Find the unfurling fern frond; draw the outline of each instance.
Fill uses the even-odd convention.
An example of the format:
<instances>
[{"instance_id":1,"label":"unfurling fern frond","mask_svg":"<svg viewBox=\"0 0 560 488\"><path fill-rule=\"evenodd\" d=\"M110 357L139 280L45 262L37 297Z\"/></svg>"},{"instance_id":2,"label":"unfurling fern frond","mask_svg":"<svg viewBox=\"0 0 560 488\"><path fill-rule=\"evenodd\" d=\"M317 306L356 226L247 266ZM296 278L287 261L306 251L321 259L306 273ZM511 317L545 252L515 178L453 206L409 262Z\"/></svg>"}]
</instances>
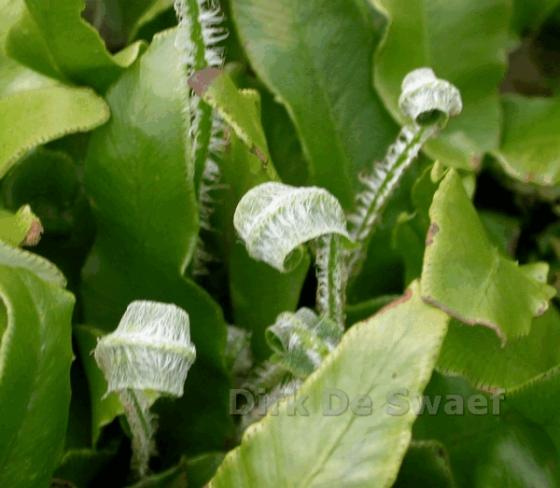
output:
<instances>
[{"instance_id":1,"label":"unfurling fern frond","mask_svg":"<svg viewBox=\"0 0 560 488\"><path fill-rule=\"evenodd\" d=\"M95 358L108 383L108 393L116 392L121 400L132 434L133 468L141 478L147 473L149 460L154 451L154 441L155 425L154 418L149 409L155 400L161 395L182 396L184 383L188 372L196 357L195 347L190 340L189 318L187 313L174 305L143 301L136 301L129 305L116 330L99 341L95 350Z\"/></svg>"},{"instance_id":2,"label":"unfurling fern frond","mask_svg":"<svg viewBox=\"0 0 560 488\"><path fill-rule=\"evenodd\" d=\"M404 173L415 159L426 142L445 126L450 117L457 116L462 110L462 102L459 90L447 81L436 78L434 72L428 68L422 68L411 72L404 78L399 104L401 111L409 121L402 129L395 143L390 147L384 161L375 164L370 172L360 178L364 189L357 195L354 215L349 216L351 237L360 245L349 257L349 268L351 276L358 273L365 258L369 241L382 212L390 197L398 185Z\"/></svg>"},{"instance_id":3,"label":"unfurling fern frond","mask_svg":"<svg viewBox=\"0 0 560 488\"><path fill-rule=\"evenodd\" d=\"M340 328L331 320L327 317L320 318L311 309L303 308L294 313L290 312L281 313L277 318L275 323L267 329L266 334L267 341L274 352L272 361L279 364L294 377L304 379L320 366L324 359L337 345L342 335Z\"/></svg>"},{"instance_id":4,"label":"unfurling fern frond","mask_svg":"<svg viewBox=\"0 0 560 488\"><path fill-rule=\"evenodd\" d=\"M245 244L249 254L255 259L266 263L282 272L295 268L299 263L303 254L303 244L313 240L316 246L318 287L317 304L320 314L332 318L343 330L346 275L345 256L345 247L350 241L346 226L346 219L341 206L336 198L324 189L313 187L298 188L275 182L270 182L259 185L248 192L240 201L234 214L234 226Z\"/></svg>"}]
</instances>

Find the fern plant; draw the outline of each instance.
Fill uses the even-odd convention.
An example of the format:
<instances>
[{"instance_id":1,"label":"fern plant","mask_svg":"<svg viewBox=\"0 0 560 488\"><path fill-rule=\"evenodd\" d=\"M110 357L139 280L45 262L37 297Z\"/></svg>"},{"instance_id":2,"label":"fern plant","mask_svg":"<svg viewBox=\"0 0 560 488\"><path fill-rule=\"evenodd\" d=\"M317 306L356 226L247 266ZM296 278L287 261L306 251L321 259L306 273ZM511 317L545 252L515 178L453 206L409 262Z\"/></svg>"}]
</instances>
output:
<instances>
[{"instance_id":1,"label":"fern plant","mask_svg":"<svg viewBox=\"0 0 560 488\"><path fill-rule=\"evenodd\" d=\"M555 33L560 27L559 0L141 0L0 0L0 487L208 488L421 487L560 486L560 315L555 298L560 287L560 235L558 199L560 180L560 110Z\"/></svg>"}]
</instances>

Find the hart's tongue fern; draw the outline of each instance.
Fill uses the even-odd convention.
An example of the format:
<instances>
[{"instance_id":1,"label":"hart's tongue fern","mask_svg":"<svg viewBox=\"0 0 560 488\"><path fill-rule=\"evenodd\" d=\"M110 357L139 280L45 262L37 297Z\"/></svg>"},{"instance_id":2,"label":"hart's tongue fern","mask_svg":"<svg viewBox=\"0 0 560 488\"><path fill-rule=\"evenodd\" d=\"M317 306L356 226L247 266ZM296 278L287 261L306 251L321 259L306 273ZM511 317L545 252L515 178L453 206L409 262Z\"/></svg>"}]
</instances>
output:
<instances>
[{"instance_id":1,"label":"hart's tongue fern","mask_svg":"<svg viewBox=\"0 0 560 488\"><path fill-rule=\"evenodd\" d=\"M179 23L177 38L177 47L180 51L185 73L185 84L197 72L206 68L221 68L224 63L223 49L220 45L228 35L219 3L213 0L175 0L175 9ZM193 91L189 89L189 98L185 108L189 119L190 156L194 164L194 177L198 194L201 228L207 230L211 229L210 219L213 208L212 192L219 187L220 173L218 164L222 156L225 147L223 122L216 112ZM200 237L193 260L192 270L193 274L205 274L206 264L213 258L205 249Z\"/></svg>"},{"instance_id":2,"label":"hart's tongue fern","mask_svg":"<svg viewBox=\"0 0 560 488\"><path fill-rule=\"evenodd\" d=\"M384 160L374 165L370 172L360 178L364 189L357 195L354 214L349 217L351 237L360 245L349 256L349 274L355 276L360 270L366 255L369 242L386 204L399 183L404 173L415 159L426 142L447 124L448 119L459 114L463 108L459 91L447 81L436 78L432 70L427 68L421 68L408 74L403 81L399 106L404 115L409 121L402 129L395 143L390 147Z\"/></svg>"}]
</instances>

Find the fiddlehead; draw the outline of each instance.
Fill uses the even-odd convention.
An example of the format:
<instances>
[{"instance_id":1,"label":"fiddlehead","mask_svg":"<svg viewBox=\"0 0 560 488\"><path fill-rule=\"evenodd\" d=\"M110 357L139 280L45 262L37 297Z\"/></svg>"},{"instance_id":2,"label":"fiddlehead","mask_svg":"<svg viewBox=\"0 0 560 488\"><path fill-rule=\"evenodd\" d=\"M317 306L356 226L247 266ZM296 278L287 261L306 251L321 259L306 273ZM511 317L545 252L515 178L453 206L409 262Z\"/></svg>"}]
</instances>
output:
<instances>
[{"instance_id":1,"label":"fiddlehead","mask_svg":"<svg viewBox=\"0 0 560 488\"><path fill-rule=\"evenodd\" d=\"M312 187L298 188L274 182L259 185L248 192L239 203L234 216L234 226L247 247L248 252L253 258L267 263L280 271L286 272L298 265L304 251L302 245L313 240L316 245L318 272L318 308L320 313L333 319L343 329L346 274L343 247L349 240L344 213L337 199L324 189Z\"/></svg>"},{"instance_id":2,"label":"fiddlehead","mask_svg":"<svg viewBox=\"0 0 560 488\"><path fill-rule=\"evenodd\" d=\"M356 198L355 212L349 217L351 237L360 245L349 257L349 269L352 276L359 272L367 251L367 246L386 204L399 183L404 173L415 159L426 142L445 126L450 117L457 116L462 110L462 101L458 89L448 82L437 78L430 68L422 68L411 72L404 78L399 104L401 111L409 121L402 129L395 143L390 147L384 160L374 165L370 173L362 176L361 181L364 188Z\"/></svg>"},{"instance_id":3,"label":"fiddlehead","mask_svg":"<svg viewBox=\"0 0 560 488\"><path fill-rule=\"evenodd\" d=\"M196 357L195 349L190 340L189 318L187 313L174 305L143 301L136 301L129 305L116 330L99 341L95 350L95 358L108 383L107 393L116 392L122 402L132 434L133 468L139 476L144 476L148 470L148 462L154 450L155 421L149 410L154 401L161 395L182 396L184 383L188 372Z\"/></svg>"}]
</instances>

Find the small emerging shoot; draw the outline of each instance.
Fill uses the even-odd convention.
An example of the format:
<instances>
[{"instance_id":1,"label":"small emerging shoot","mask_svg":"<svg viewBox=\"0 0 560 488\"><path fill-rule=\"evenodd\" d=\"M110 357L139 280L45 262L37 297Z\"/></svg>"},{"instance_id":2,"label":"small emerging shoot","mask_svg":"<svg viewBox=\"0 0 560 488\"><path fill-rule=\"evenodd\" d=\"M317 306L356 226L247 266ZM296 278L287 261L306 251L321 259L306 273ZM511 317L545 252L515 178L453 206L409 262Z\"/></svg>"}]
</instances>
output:
<instances>
[{"instance_id":1,"label":"small emerging shoot","mask_svg":"<svg viewBox=\"0 0 560 488\"><path fill-rule=\"evenodd\" d=\"M188 372L196 357L195 347L190 340L189 314L174 305L144 301L136 301L129 305L116 330L99 341L95 350L95 358L108 383L107 393L116 392L124 408L132 436L132 447L133 453L132 466L138 477L145 477L149 468L149 460L154 451L155 420L149 409L159 396L164 395L179 397L183 395L183 387Z\"/></svg>"}]
</instances>

